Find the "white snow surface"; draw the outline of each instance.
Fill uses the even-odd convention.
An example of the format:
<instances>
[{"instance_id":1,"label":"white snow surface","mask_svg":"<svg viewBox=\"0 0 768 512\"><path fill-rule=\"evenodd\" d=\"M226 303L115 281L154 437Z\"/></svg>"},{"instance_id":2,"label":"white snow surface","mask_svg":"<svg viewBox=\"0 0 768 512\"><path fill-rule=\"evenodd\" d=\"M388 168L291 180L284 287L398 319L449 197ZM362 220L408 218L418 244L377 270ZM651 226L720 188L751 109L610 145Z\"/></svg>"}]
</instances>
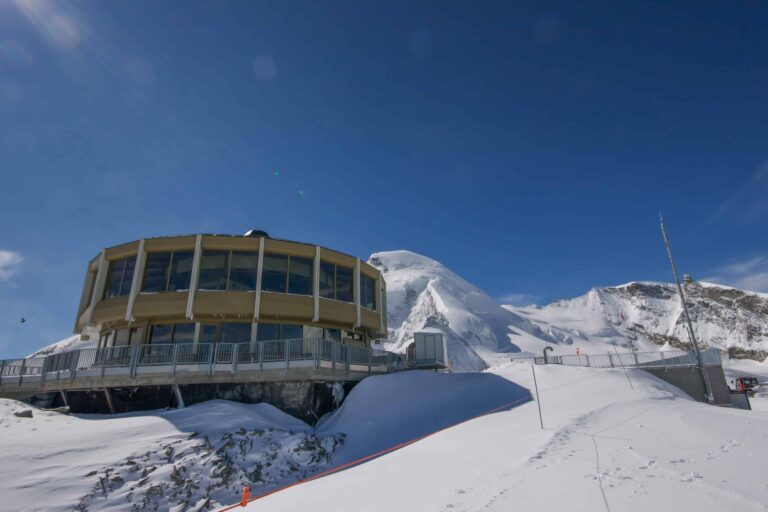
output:
<instances>
[{"instance_id":1,"label":"white snow surface","mask_svg":"<svg viewBox=\"0 0 768 512\"><path fill-rule=\"evenodd\" d=\"M318 437L308 425L266 404L247 405L217 400L181 409L109 416L93 415L66 416L55 412L43 411L12 400L0 399L0 510L43 510L47 511L92 510L209 510L238 500L244 482L255 482L254 488L266 489L302 478L329 465L333 451L343 442L343 436ZM13 413L32 409L33 418L18 418Z\"/></svg>"},{"instance_id":2,"label":"white snow surface","mask_svg":"<svg viewBox=\"0 0 768 512\"><path fill-rule=\"evenodd\" d=\"M677 511L720 512L724 510L764 511L768 502L768 412L721 408L693 402L685 393L640 370L628 370L633 389L622 370L563 367L536 367L545 430L540 429L536 403L532 402L468 421L364 464L278 492L250 504L247 511L295 511L310 503L314 512L343 512L347 511L390 512L394 510L433 511L487 511L534 510L557 511ZM533 388L530 363L501 363L487 373ZM386 412L402 429L420 423L408 410L391 409ZM374 417L382 415L372 401L366 414Z\"/></svg>"},{"instance_id":3,"label":"white snow surface","mask_svg":"<svg viewBox=\"0 0 768 512\"><path fill-rule=\"evenodd\" d=\"M69 350L76 350L96 347L96 341L83 339L80 335L75 335L63 339L42 348L28 355L27 357L42 357Z\"/></svg>"},{"instance_id":4,"label":"white snow surface","mask_svg":"<svg viewBox=\"0 0 768 512\"><path fill-rule=\"evenodd\" d=\"M389 342L385 348L401 353L413 339L413 333L427 330L443 332L447 340L449 356L454 370L481 370L487 367L483 357L486 352L515 352L520 350L510 335L515 334L537 340L542 347L550 339L537 326L514 312L502 307L483 291L468 282L435 260L409 251L401 250L373 253L368 262L381 271L387 285L387 308L389 332Z\"/></svg>"}]
</instances>

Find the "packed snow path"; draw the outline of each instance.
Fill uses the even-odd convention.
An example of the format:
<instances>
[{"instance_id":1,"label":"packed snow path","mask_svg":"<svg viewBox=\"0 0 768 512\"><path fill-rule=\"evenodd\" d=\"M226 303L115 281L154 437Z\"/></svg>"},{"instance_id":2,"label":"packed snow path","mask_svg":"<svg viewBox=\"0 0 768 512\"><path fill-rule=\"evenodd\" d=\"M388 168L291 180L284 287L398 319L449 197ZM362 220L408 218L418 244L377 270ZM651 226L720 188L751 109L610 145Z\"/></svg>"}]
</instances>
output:
<instances>
[{"instance_id":1,"label":"packed snow path","mask_svg":"<svg viewBox=\"0 0 768 512\"><path fill-rule=\"evenodd\" d=\"M540 430L535 402L464 423L366 464L274 494L251 504L248 511L295 511L310 502L315 512L412 510L453 512L529 510L608 511L677 511L768 510L768 413L720 408L696 403L676 389L640 370L629 370L635 389L630 388L623 371L537 366L545 430ZM532 388L530 364L508 364L493 370L496 374ZM399 418L407 426L408 415Z\"/></svg>"}]
</instances>

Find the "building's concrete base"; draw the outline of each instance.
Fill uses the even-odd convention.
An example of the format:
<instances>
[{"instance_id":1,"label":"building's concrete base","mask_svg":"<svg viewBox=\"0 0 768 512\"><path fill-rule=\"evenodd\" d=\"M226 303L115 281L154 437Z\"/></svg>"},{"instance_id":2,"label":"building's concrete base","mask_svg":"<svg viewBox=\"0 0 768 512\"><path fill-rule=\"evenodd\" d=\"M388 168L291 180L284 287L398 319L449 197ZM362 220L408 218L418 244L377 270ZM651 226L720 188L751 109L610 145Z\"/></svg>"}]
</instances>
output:
<instances>
[{"instance_id":1,"label":"building's concrete base","mask_svg":"<svg viewBox=\"0 0 768 512\"><path fill-rule=\"evenodd\" d=\"M298 381L294 382L266 382L244 383L200 384L178 385L182 400L180 404L172 385L109 388L109 395L103 390L71 390L66 392L67 401L72 412L103 414L129 412L184 406L215 399L229 400L244 403L268 403L291 415L311 424L315 424L321 416L331 411L336 407L332 391L333 383ZM61 393L42 393L24 401L46 407L58 407L64 405ZM357 382L341 382L346 395ZM111 397L111 408L107 397Z\"/></svg>"}]
</instances>

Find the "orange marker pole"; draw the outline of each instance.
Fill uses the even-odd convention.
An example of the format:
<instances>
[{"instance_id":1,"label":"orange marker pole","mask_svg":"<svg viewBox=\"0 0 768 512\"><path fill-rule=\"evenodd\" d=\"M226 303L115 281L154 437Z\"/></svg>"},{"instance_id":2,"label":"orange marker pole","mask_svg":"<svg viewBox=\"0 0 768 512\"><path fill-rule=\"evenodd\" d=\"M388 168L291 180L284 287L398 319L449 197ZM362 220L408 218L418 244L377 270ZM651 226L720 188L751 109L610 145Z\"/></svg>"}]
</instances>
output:
<instances>
[{"instance_id":1,"label":"orange marker pole","mask_svg":"<svg viewBox=\"0 0 768 512\"><path fill-rule=\"evenodd\" d=\"M246 507L248 503L250 496L250 487L244 485L243 490L242 498L240 503L241 507Z\"/></svg>"}]
</instances>

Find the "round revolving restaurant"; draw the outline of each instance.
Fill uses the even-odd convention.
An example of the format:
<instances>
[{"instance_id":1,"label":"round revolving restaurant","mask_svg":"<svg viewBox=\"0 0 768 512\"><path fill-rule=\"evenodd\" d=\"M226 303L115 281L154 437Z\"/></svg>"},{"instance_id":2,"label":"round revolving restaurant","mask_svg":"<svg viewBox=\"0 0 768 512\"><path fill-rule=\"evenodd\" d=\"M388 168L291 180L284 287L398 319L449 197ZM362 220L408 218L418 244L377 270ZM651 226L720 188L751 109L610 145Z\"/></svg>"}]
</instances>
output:
<instances>
[{"instance_id":1,"label":"round revolving restaurant","mask_svg":"<svg viewBox=\"0 0 768 512\"><path fill-rule=\"evenodd\" d=\"M98 348L130 345L219 343L255 344L265 341L292 339L328 339L352 346L368 347L373 340L386 334L386 285L377 269L355 257L316 245L270 238L265 232L252 230L242 236L204 234L147 238L104 249L89 262L74 331L87 336L98 336Z\"/></svg>"}]
</instances>

